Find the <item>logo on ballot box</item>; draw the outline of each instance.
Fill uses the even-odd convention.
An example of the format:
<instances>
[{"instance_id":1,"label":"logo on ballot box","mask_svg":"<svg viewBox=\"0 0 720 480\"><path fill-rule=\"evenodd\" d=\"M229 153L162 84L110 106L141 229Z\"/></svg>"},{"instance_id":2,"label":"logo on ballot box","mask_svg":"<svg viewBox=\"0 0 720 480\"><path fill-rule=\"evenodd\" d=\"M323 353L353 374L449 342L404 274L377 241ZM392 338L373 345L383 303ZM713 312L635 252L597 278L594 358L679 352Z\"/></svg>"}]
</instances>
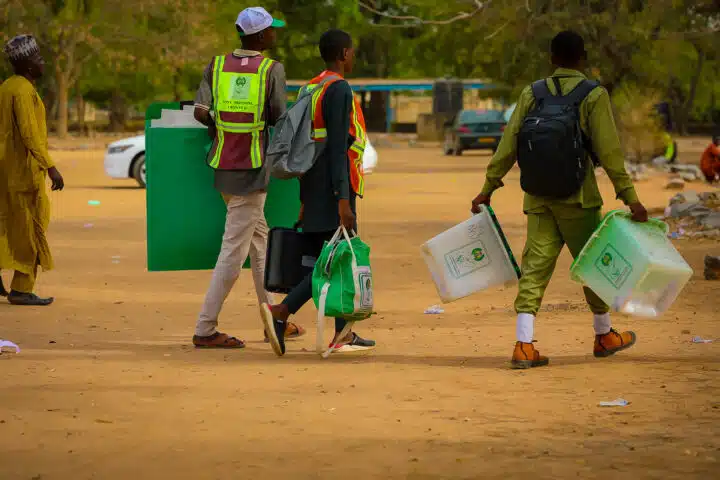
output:
<instances>
[{"instance_id":1,"label":"logo on ballot box","mask_svg":"<svg viewBox=\"0 0 720 480\"><path fill-rule=\"evenodd\" d=\"M477 262L481 262L486 256L482 248L476 248L472 250L473 259Z\"/></svg>"},{"instance_id":2,"label":"logo on ballot box","mask_svg":"<svg viewBox=\"0 0 720 480\"><path fill-rule=\"evenodd\" d=\"M601 252L595 263L596 268L616 289L620 289L627 280L632 271L632 266L612 245L608 244Z\"/></svg>"},{"instance_id":3,"label":"logo on ballot box","mask_svg":"<svg viewBox=\"0 0 720 480\"><path fill-rule=\"evenodd\" d=\"M464 277L490 264L490 259L487 254L486 248L482 242L477 241L470 244L447 253L444 258L445 258L446 267L451 276L457 279Z\"/></svg>"}]
</instances>

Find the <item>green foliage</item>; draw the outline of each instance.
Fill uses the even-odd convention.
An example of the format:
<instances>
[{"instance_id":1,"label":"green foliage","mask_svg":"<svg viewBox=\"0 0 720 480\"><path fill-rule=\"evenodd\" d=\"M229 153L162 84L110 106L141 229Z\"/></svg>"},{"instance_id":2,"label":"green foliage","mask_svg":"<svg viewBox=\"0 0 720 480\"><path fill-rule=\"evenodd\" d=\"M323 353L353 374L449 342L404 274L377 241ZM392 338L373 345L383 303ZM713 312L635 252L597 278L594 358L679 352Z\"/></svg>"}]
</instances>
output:
<instances>
[{"instance_id":1,"label":"green foliage","mask_svg":"<svg viewBox=\"0 0 720 480\"><path fill-rule=\"evenodd\" d=\"M689 118L710 119L720 97L720 13L715 0L516 0L494 1L458 0L442 2L435 0L269 0L262 5L273 14L288 21L288 28L278 32L278 45L270 55L285 64L289 79L309 79L323 68L316 46L321 33L330 28L342 28L353 34L357 55L355 77L432 78L439 77L486 78L504 86L503 94L515 95L528 83L551 72L548 49L551 38L559 30L570 28L582 33L589 47L589 70L612 91L629 86L638 94L648 91L657 92L658 98L670 101L683 129ZM234 24L239 10L259 3L251 0L209 2L197 0L6 0L0 3L0 39L5 40L20 32L33 32L39 38L48 62L48 75L41 85L45 98L56 104L60 98L71 99L78 94L101 105L121 109L133 104L141 109L153 101L192 98L204 69L215 54L228 52L240 45ZM0 65L0 76L11 74L7 64Z\"/></svg>"},{"instance_id":2,"label":"green foliage","mask_svg":"<svg viewBox=\"0 0 720 480\"><path fill-rule=\"evenodd\" d=\"M646 162L651 160L655 154L663 149L663 132L659 116L653 113L653 106L661 99L656 92L650 92L635 85L624 85L615 91L612 99L617 119L617 125L625 152L637 162Z\"/></svg>"}]
</instances>

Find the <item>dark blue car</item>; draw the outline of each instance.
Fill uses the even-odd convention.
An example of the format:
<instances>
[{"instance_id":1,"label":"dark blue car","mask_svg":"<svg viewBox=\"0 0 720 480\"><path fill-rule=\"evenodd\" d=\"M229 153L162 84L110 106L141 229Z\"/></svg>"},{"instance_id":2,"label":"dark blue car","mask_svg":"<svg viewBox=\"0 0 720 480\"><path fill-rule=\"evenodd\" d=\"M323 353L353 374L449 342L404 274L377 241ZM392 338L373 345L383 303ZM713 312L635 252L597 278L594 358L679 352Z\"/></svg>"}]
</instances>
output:
<instances>
[{"instance_id":1,"label":"dark blue car","mask_svg":"<svg viewBox=\"0 0 720 480\"><path fill-rule=\"evenodd\" d=\"M496 110L462 110L447 126L444 145L444 154L449 155L461 155L464 150L479 150L483 149L496 151L506 125L504 112Z\"/></svg>"}]
</instances>

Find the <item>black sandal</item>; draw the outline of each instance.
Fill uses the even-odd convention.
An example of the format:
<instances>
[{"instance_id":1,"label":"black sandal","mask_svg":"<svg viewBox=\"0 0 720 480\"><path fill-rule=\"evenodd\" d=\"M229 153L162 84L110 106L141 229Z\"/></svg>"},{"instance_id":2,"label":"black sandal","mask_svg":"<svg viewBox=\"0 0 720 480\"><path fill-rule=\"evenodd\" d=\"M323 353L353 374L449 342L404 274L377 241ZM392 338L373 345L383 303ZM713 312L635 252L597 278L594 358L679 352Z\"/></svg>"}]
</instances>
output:
<instances>
[{"instance_id":1,"label":"black sandal","mask_svg":"<svg viewBox=\"0 0 720 480\"><path fill-rule=\"evenodd\" d=\"M5 288L1 276L0 279L0 297L7 297L9 293L8 292Z\"/></svg>"},{"instance_id":2,"label":"black sandal","mask_svg":"<svg viewBox=\"0 0 720 480\"><path fill-rule=\"evenodd\" d=\"M13 305L22 306L49 306L54 302L54 298L43 298L39 297L35 294L31 293L24 293L13 291L11 291L7 296L9 303Z\"/></svg>"}]
</instances>

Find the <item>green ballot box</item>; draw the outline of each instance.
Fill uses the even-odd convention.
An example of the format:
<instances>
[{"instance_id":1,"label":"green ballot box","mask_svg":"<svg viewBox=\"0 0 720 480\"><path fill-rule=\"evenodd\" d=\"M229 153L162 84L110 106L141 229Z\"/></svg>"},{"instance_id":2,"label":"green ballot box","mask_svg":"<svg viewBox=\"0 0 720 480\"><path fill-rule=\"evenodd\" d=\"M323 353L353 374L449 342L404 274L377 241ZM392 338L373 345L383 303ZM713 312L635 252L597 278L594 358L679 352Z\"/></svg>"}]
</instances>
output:
<instances>
[{"instance_id":1,"label":"green ballot box","mask_svg":"<svg viewBox=\"0 0 720 480\"><path fill-rule=\"evenodd\" d=\"M226 213L226 207L219 192L214 189L214 171L206 164L206 155L211 143L206 129L194 125L189 110L191 106L184 107L179 103L155 103L149 107L146 113L147 219L147 265L149 271L203 270L214 268L221 245ZM270 182L265 208L265 216L270 227L292 227L297 220L300 207L298 180L278 180L273 178ZM185 123L185 116L191 120Z\"/></svg>"}]
</instances>

